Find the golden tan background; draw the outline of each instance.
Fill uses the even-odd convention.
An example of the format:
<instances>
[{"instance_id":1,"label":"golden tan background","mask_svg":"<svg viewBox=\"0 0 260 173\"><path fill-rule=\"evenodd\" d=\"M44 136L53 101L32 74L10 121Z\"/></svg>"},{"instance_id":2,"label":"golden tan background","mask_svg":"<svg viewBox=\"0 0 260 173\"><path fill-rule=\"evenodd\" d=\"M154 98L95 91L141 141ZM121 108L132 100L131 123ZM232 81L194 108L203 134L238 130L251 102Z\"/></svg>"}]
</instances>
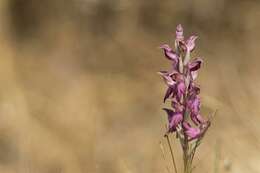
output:
<instances>
[{"instance_id":1,"label":"golden tan background","mask_svg":"<svg viewBox=\"0 0 260 173\"><path fill-rule=\"evenodd\" d=\"M184 27L186 36L194 32L200 36L195 54L203 57L205 62L198 81L202 87L203 113L208 114L218 108L218 113L201 147L195 161L196 166L195 173L213 173L215 165L220 172L243 173L260 173L260 56L260 1L256 0L128 0L0 0L0 173L7 173L160 173L165 173L165 164L170 164L162 159L158 144L164 132L165 116L161 110L165 86L156 72L169 67L168 62L157 47L163 43L172 43L176 24L181 23ZM173 148L181 171L181 160L178 143Z\"/></svg>"}]
</instances>

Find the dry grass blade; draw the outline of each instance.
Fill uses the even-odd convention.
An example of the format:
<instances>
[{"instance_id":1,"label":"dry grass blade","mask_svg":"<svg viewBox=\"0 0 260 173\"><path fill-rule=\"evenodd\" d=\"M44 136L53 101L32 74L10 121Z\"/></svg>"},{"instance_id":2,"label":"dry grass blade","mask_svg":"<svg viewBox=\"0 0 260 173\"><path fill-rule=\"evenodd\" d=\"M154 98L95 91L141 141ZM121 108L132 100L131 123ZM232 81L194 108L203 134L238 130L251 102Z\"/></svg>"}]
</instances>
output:
<instances>
[{"instance_id":1,"label":"dry grass blade","mask_svg":"<svg viewBox=\"0 0 260 173\"><path fill-rule=\"evenodd\" d=\"M219 168L220 154L220 149L221 145L220 147L220 142L221 141L217 140L215 146L215 152L214 167L214 173L219 173Z\"/></svg>"},{"instance_id":2,"label":"dry grass blade","mask_svg":"<svg viewBox=\"0 0 260 173\"><path fill-rule=\"evenodd\" d=\"M172 159L172 162L174 167L175 173L179 173L177 172L177 168L174 156L172 147L170 142L169 137L170 136L166 135L165 136L167 140L167 141L170 151Z\"/></svg>"},{"instance_id":3,"label":"dry grass blade","mask_svg":"<svg viewBox=\"0 0 260 173\"><path fill-rule=\"evenodd\" d=\"M159 143L162 155L165 162L165 166L168 173L170 173L170 171L169 167L167 163L165 150L163 145L161 141Z\"/></svg>"}]
</instances>

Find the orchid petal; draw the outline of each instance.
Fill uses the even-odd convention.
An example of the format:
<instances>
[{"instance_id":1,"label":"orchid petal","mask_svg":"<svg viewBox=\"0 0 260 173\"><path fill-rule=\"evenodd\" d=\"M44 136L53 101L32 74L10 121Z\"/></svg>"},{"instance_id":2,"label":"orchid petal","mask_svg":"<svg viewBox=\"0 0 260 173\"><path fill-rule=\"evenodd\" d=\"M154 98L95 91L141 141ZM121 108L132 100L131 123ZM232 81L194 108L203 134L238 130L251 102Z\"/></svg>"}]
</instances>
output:
<instances>
[{"instance_id":1,"label":"orchid petal","mask_svg":"<svg viewBox=\"0 0 260 173\"><path fill-rule=\"evenodd\" d=\"M188 122L184 122L183 125L184 131L185 129L184 133L189 137L189 140L192 140L197 138L200 137L201 133L201 130L198 128L191 127L191 126Z\"/></svg>"},{"instance_id":2,"label":"orchid petal","mask_svg":"<svg viewBox=\"0 0 260 173\"><path fill-rule=\"evenodd\" d=\"M177 126L177 125L181 123L183 119L183 115L182 114L178 112L174 112L173 110L165 108L163 108L164 112L165 110L168 116L169 126L169 132L175 131Z\"/></svg>"},{"instance_id":3,"label":"orchid petal","mask_svg":"<svg viewBox=\"0 0 260 173\"><path fill-rule=\"evenodd\" d=\"M203 62L204 61L200 58L196 58L189 63L189 68L191 72L194 71L196 71L200 69L201 65Z\"/></svg>"},{"instance_id":4,"label":"orchid petal","mask_svg":"<svg viewBox=\"0 0 260 173\"><path fill-rule=\"evenodd\" d=\"M169 123L169 129L175 130L179 123L180 124L181 123L183 119L183 115L180 113L175 113L170 122Z\"/></svg>"},{"instance_id":5,"label":"orchid petal","mask_svg":"<svg viewBox=\"0 0 260 173\"><path fill-rule=\"evenodd\" d=\"M170 74L166 71L161 71L157 73L162 76L165 82L168 86L174 86L176 83L177 82L173 80Z\"/></svg>"},{"instance_id":6,"label":"orchid petal","mask_svg":"<svg viewBox=\"0 0 260 173\"><path fill-rule=\"evenodd\" d=\"M164 50L165 57L170 60L174 62L176 65L178 62L179 57L177 53L172 50L169 45L165 44L159 47Z\"/></svg>"},{"instance_id":7,"label":"orchid petal","mask_svg":"<svg viewBox=\"0 0 260 173\"><path fill-rule=\"evenodd\" d=\"M192 98L187 101L187 104L192 114L198 115L197 114L199 113L200 109L200 99L197 95L195 98Z\"/></svg>"},{"instance_id":8,"label":"orchid petal","mask_svg":"<svg viewBox=\"0 0 260 173\"><path fill-rule=\"evenodd\" d=\"M194 35L193 35L190 37L189 38L186 42L185 44L187 51L192 52L194 50L195 46L195 42L198 37Z\"/></svg>"},{"instance_id":9,"label":"orchid petal","mask_svg":"<svg viewBox=\"0 0 260 173\"><path fill-rule=\"evenodd\" d=\"M199 114L197 114L191 113L191 119L195 125L199 125L202 124L206 122L203 117Z\"/></svg>"}]
</instances>

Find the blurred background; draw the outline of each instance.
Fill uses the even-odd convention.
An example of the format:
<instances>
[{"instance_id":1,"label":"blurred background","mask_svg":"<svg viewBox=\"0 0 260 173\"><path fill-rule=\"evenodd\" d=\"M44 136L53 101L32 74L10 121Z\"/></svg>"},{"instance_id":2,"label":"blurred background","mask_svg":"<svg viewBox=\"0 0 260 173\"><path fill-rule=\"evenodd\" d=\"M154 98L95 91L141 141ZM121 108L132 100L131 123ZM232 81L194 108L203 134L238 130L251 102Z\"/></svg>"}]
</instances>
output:
<instances>
[{"instance_id":1,"label":"blurred background","mask_svg":"<svg viewBox=\"0 0 260 173\"><path fill-rule=\"evenodd\" d=\"M184 27L186 36L196 33L199 37L194 55L203 57L205 62L200 74L198 81L202 89L202 115L208 115L216 109L219 109L211 127L198 151L195 161L195 173L203 172L210 173L224 172L237 173L260 173L260 57L260 1L255 0L142 0L0 0L0 173L149 173L166 173L165 165L171 167L169 155L163 160L158 142L163 141L167 154L168 150L163 137L165 130L166 117L162 109L162 100L166 87L156 72L170 67L158 46L164 43L173 44L175 28L180 22ZM179 144L172 138L174 151L180 173L182 168L182 161Z\"/></svg>"}]
</instances>

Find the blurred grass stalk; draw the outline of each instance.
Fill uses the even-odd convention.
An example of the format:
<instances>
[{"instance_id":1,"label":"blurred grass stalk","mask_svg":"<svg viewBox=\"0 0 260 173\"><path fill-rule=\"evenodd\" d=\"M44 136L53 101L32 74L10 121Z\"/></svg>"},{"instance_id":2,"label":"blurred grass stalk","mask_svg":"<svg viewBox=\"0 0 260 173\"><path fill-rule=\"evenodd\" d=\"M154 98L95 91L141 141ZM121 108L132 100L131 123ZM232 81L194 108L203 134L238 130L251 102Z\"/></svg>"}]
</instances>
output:
<instances>
[{"instance_id":1,"label":"blurred grass stalk","mask_svg":"<svg viewBox=\"0 0 260 173\"><path fill-rule=\"evenodd\" d=\"M214 173L219 173L219 169L220 155L220 146L221 148L220 144L220 140L218 138L215 145L215 151L214 166Z\"/></svg>"}]
</instances>

